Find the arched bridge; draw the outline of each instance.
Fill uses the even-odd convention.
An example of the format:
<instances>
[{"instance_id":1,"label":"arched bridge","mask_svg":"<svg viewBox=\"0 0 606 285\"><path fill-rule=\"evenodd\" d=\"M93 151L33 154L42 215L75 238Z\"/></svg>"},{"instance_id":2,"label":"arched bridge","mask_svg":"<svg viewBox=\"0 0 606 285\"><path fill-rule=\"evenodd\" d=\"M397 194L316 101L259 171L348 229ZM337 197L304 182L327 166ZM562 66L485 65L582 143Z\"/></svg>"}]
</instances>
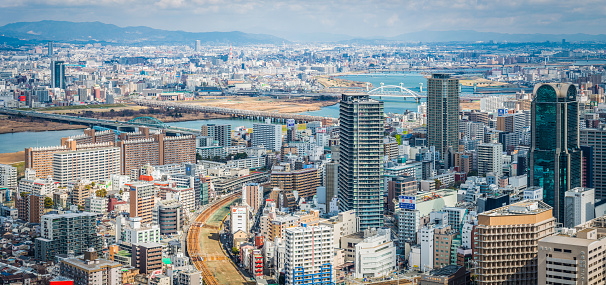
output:
<instances>
[{"instance_id":1,"label":"arched bridge","mask_svg":"<svg viewBox=\"0 0 606 285\"><path fill-rule=\"evenodd\" d=\"M399 85L385 85L381 82L381 86L373 89L366 93L371 96L392 97L412 98L418 100L422 98L426 98L426 95L421 94L404 87L402 83Z\"/></svg>"}]
</instances>

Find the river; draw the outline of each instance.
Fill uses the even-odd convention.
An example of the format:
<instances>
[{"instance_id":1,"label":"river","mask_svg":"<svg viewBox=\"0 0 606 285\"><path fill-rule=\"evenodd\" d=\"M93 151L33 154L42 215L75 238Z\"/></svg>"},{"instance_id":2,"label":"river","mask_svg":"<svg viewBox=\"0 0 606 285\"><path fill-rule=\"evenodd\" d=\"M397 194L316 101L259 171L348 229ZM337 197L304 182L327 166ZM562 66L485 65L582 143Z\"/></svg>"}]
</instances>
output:
<instances>
[{"instance_id":1,"label":"river","mask_svg":"<svg viewBox=\"0 0 606 285\"><path fill-rule=\"evenodd\" d=\"M25 148L34 147L54 146L60 144L60 139L64 137L82 134L82 130L64 130L60 131L26 132L0 134L0 153L10 153L24 150ZM382 82L386 85L400 85L401 82L404 87L416 92L420 91L421 82L425 88L427 80L420 74L371 74L349 75L341 76L341 78L351 80L365 82L370 82L374 87L378 87ZM226 119L214 119L167 123L168 125L195 129L199 129L204 124L214 123L215 124L231 124L233 128L241 126L250 127L257 121L245 119L228 118ZM381 98L384 103L384 109L386 113L403 113L408 110L412 111L416 111L419 104L413 99L391 98ZM305 114L337 118L339 115L339 104L335 104L316 111L312 111L301 113Z\"/></svg>"}]
</instances>

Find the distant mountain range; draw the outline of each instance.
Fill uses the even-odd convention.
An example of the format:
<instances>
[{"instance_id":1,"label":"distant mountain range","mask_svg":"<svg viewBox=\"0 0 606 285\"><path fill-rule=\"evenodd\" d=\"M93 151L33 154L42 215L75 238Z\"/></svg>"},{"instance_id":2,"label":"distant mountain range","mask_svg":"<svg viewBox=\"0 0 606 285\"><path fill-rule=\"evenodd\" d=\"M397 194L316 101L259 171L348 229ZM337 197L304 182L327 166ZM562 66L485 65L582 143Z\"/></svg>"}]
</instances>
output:
<instances>
[{"instance_id":1,"label":"distant mountain range","mask_svg":"<svg viewBox=\"0 0 606 285\"><path fill-rule=\"evenodd\" d=\"M469 30L443 31L426 31L407 33L392 37L357 37L343 34L321 33L294 33L278 32L284 38L266 34L255 34L236 31L230 32L202 32L198 33L179 31L170 31L140 26L136 27L119 27L115 25L98 22L82 22L50 21L46 20L37 22L21 22L9 24L0 27L0 45L4 44L14 46L42 43L50 40L59 42L76 43L96 43L128 45L194 44L197 39L203 44L231 44L236 45L259 44L281 44L288 41L284 37L299 42L331 42L377 44L400 42L486 42L490 41L499 42L559 42L564 39L569 42L606 42L606 35L572 34L515 34L484 32L480 32Z\"/></svg>"},{"instance_id":2,"label":"distant mountain range","mask_svg":"<svg viewBox=\"0 0 606 285\"><path fill-rule=\"evenodd\" d=\"M196 40L200 40L201 44L232 44L236 45L257 44L281 44L287 40L270 35L245 33L236 31L230 32L208 32L196 33L180 31L170 31L145 27L119 27L115 25L98 22L84 22L46 21L35 22L21 22L9 24L0 27L0 36L15 38L32 42L49 41L76 43L92 43L97 42L101 43L135 45L182 44L193 44Z\"/></svg>"}]
</instances>

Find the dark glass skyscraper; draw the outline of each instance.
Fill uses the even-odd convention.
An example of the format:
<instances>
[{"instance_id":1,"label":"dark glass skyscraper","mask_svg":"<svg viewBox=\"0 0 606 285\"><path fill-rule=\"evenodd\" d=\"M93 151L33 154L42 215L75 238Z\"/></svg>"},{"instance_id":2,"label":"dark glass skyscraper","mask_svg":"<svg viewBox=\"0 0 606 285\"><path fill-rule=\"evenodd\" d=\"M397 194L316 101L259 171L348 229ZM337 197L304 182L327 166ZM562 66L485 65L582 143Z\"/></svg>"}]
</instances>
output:
<instances>
[{"instance_id":1,"label":"dark glass skyscraper","mask_svg":"<svg viewBox=\"0 0 606 285\"><path fill-rule=\"evenodd\" d=\"M338 174L338 187L339 209L342 211L355 210L357 215L360 219L360 229L379 228L383 226L383 135L384 113L383 102L371 99L365 94L343 94L340 103L340 141Z\"/></svg>"},{"instance_id":2,"label":"dark glass skyscraper","mask_svg":"<svg viewBox=\"0 0 606 285\"><path fill-rule=\"evenodd\" d=\"M453 147L457 151L459 140L459 79L451 78L449 74L434 74L428 79L427 98L427 120L428 142L428 146L435 146L436 151L440 153L442 159L446 159L445 154L449 147Z\"/></svg>"},{"instance_id":3,"label":"dark glass skyscraper","mask_svg":"<svg viewBox=\"0 0 606 285\"><path fill-rule=\"evenodd\" d=\"M52 71L51 69L52 88L59 88L64 89L65 87L65 65L63 61L53 61L52 60L51 65Z\"/></svg>"},{"instance_id":4,"label":"dark glass skyscraper","mask_svg":"<svg viewBox=\"0 0 606 285\"><path fill-rule=\"evenodd\" d=\"M577 100L577 92L575 86L570 84L537 84L534 89L534 98L532 102L532 142L530 154L529 181L529 186L538 186L543 188L543 200L554 208L554 216L559 222L563 222L564 214L564 198L565 192L575 187L580 187L582 182L582 155L579 145L579 104Z\"/></svg>"}]
</instances>

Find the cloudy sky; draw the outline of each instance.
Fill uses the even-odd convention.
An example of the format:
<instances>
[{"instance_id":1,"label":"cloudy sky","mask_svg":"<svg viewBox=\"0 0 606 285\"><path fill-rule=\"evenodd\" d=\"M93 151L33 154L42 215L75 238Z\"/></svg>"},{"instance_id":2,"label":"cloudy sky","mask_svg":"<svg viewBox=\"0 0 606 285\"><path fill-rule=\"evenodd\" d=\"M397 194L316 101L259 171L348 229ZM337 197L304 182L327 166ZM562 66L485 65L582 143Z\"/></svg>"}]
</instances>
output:
<instances>
[{"instance_id":1,"label":"cloudy sky","mask_svg":"<svg viewBox=\"0 0 606 285\"><path fill-rule=\"evenodd\" d=\"M240 31L272 34L289 38L288 34L327 33L366 37L393 36L404 33L431 30L435 31L454 30L472 30L490 32L523 33L584 33L595 34L606 33L604 22L606 18L606 0L388 0L184 0L0 0L0 25L14 22L47 20L88 21L98 21L124 26L147 26L155 28L196 32L215 31Z\"/></svg>"}]
</instances>

